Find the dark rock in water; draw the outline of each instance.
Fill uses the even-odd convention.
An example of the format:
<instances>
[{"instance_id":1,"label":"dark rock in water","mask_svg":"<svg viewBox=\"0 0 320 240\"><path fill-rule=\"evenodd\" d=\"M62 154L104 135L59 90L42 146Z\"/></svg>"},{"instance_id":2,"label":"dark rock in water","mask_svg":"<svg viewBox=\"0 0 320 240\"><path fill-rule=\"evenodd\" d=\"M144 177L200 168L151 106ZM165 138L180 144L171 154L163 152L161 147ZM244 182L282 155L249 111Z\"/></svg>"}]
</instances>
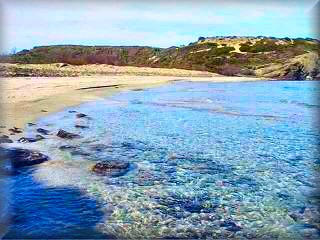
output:
<instances>
[{"instance_id":1,"label":"dark rock in water","mask_svg":"<svg viewBox=\"0 0 320 240\"><path fill-rule=\"evenodd\" d=\"M28 126L35 126L37 124L32 123L31 121L29 124L28 122Z\"/></svg>"},{"instance_id":2,"label":"dark rock in water","mask_svg":"<svg viewBox=\"0 0 320 240\"><path fill-rule=\"evenodd\" d=\"M7 143L12 143L14 142L10 139L6 139L0 138L0 144Z\"/></svg>"},{"instance_id":3,"label":"dark rock in water","mask_svg":"<svg viewBox=\"0 0 320 240\"><path fill-rule=\"evenodd\" d=\"M277 195L278 197L284 200L288 200L292 198L288 193L282 192L278 192Z\"/></svg>"},{"instance_id":4,"label":"dark rock in water","mask_svg":"<svg viewBox=\"0 0 320 240\"><path fill-rule=\"evenodd\" d=\"M99 162L95 164L92 168L92 171L100 175L110 176L112 177L116 177L124 175L129 169L129 164L128 162L120 161L102 161L104 162Z\"/></svg>"},{"instance_id":5,"label":"dark rock in water","mask_svg":"<svg viewBox=\"0 0 320 240\"><path fill-rule=\"evenodd\" d=\"M77 148L75 146L67 145L62 145L64 146L60 146L59 149L62 150L73 150Z\"/></svg>"},{"instance_id":6,"label":"dark rock in water","mask_svg":"<svg viewBox=\"0 0 320 240\"><path fill-rule=\"evenodd\" d=\"M13 141L6 135L2 135L0 138L0 144L5 143L13 143Z\"/></svg>"},{"instance_id":7,"label":"dark rock in water","mask_svg":"<svg viewBox=\"0 0 320 240\"><path fill-rule=\"evenodd\" d=\"M38 141L34 138L29 138L23 137L17 140L19 141L17 142L22 143L30 143Z\"/></svg>"},{"instance_id":8,"label":"dark rock in water","mask_svg":"<svg viewBox=\"0 0 320 240\"><path fill-rule=\"evenodd\" d=\"M31 138L23 137L19 139L18 140L19 143L30 143L39 141L45 139L42 135L36 135L36 136L35 138Z\"/></svg>"},{"instance_id":9,"label":"dark rock in water","mask_svg":"<svg viewBox=\"0 0 320 240\"><path fill-rule=\"evenodd\" d=\"M187 211L191 213L211 213L215 211L218 208L219 204L217 203L210 203L204 204L206 203L202 200L200 199L196 199L188 200L188 198L185 202L184 200L182 206L183 207L185 211Z\"/></svg>"},{"instance_id":10,"label":"dark rock in water","mask_svg":"<svg viewBox=\"0 0 320 240\"><path fill-rule=\"evenodd\" d=\"M133 100L131 101L130 102L130 103L135 104L143 104L143 102L138 100Z\"/></svg>"},{"instance_id":11,"label":"dark rock in water","mask_svg":"<svg viewBox=\"0 0 320 240\"><path fill-rule=\"evenodd\" d=\"M290 213L289 212L289 216L295 221L299 221L297 220L301 219L301 215L294 212Z\"/></svg>"},{"instance_id":12,"label":"dark rock in water","mask_svg":"<svg viewBox=\"0 0 320 240\"><path fill-rule=\"evenodd\" d=\"M12 133L22 133L23 132L21 128L13 127L14 128L11 128L8 130Z\"/></svg>"},{"instance_id":13,"label":"dark rock in water","mask_svg":"<svg viewBox=\"0 0 320 240\"><path fill-rule=\"evenodd\" d=\"M231 220L227 220L220 224L220 227L222 227L226 228L226 230L233 232L241 231L242 228L236 224L236 223Z\"/></svg>"},{"instance_id":14,"label":"dark rock in water","mask_svg":"<svg viewBox=\"0 0 320 240\"><path fill-rule=\"evenodd\" d=\"M121 147L129 149L135 149L135 145L133 143L127 142L123 142L122 144L121 142Z\"/></svg>"},{"instance_id":15,"label":"dark rock in water","mask_svg":"<svg viewBox=\"0 0 320 240\"><path fill-rule=\"evenodd\" d=\"M30 166L42 163L49 160L49 157L37 151L29 150L30 149L13 148L9 148L11 149L6 149L4 150L7 155L7 156L11 161L13 167L15 168L19 168L27 166Z\"/></svg>"},{"instance_id":16,"label":"dark rock in water","mask_svg":"<svg viewBox=\"0 0 320 240\"><path fill-rule=\"evenodd\" d=\"M80 150L74 150L70 152L72 154L70 155L77 156L90 156L90 154L86 152L84 152Z\"/></svg>"},{"instance_id":17,"label":"dark rock in water","mask_svg":"<svg viewBox=\"0 0 320 240\"><path fill-rule=\"evenodd\" d=\"M73 110L71 110L67 112L71 113L76 113L78 111Z\"/></svg>"},{"instance_id":18,"label":"dark rock in water","mask_svg":"<svg viewBox=\"0 0 320 240\"><path fill-rule=\"evenodd\" d=\"M38 134L37 133L36 138L38 141L41 140L45 139L45 137L41 136L43 135Z\"/></svg>"},{"instance_id":19,"label":"dark rock in water","mask_svg":"<svg viewBox=\"0 0 320 240\"><path fill-rule=\"evenodd\" d=\"M76 128L85 129L90 127L84 125L80 125L76 124L75 127Z\"/></svg>"},{"instance_id":20,"label":"dark rock in water","mask_svg":"<svg viewBox=\"0 0 320 240\"><path fill-rule=\"evenodd\" d=\"M57 136L61 138L68 139L80 138L81 136L77 134L71 133L64 130L60 129L57 134Z\"/></svg>"},{"instance_id":21,"label":"dark rock in water","mask_svg":"<svg viewBox=\"0 0 320 240\"><path fill-rule=\"evenodd\" d=\"M83 113L79 113L75 115L77 116L75 117L80 118L87 117L87 115Z\"/></svg>"},{"instance_id":22,"label":"dark rock in water","mask_svg":"<svg viewBox=\"0 0 320 240\"><path fill-rule=\"evenodd\" d=\"M196 200L192 201L187 201L183 204L183 208L187 211L193 213L199 213L202 209L203 208L201 202Z\"/></svg>"},{"instance_id":23,"label":"dark rock in water","mask_svg":"<svg viewBox=\"0 0 320 240\"><path fill-rule=\"evenodd\" d=\"M209 200L208 196L204 195L193 198L188 198L178 196L174 194L174 195L163 197L158 199L158 203L167 207L167 209L175 209L178 207L185 212L190 213L188 214L197 213L214 213L219 206L219 202L213 202Z\"/></svg>"},{"instance_id":24,"label":"dark rock in water","mask_svg":"<svg viewBox=\"0 0 320 240\"><path fill-rule=\"evenodd\" d=\"M39 133L43 134L44 135L49 135L50 133L51 132L47 130L42 128L38 128L36 131Z\"/></svg>"},{"instance_id":25,"label":"dark rock in water","mask_svg":"<svg viewBox=\"0 0 320 240\"><path fill-rule=\"evenodd\" d=\"M151 186L155 184L155 182L164 180L159 176L158 176L155 174L153 174L150 172L142 170L140 170L137 175L134 181L134 183L139 185L140 186Z\"/></svg>"},{"instance_id":26,"label":"dark rock in water","mask_svg":"<svg viewBox=\"0 0 320 240\"><path fill-rule=\"evenodd\" d=\"M306 208L304 205L303 208L302 206L299 210L299 213L302 214L305 212Z\"/></svg>"},{"instance_id":27,"label":"dark rock in water","mask_svg":"<svg viewBox=\"0 0 320 240\"><path fill-rule=\"evenodd\" d=\"M108 148L109 148L111 147L104 144L95 144L90 146L90 150L94 151L101 152L107 149Z\"/></svg>"},{"instance_id":28,"label":"dark rock in water","mask_svg":"<svg viewBox=\"0 0 320 240\"><path fill-rule=\"evenodd\" d=\"M135 88L137 89L132 89L132 91L143 91L145 89L139 88Z\"/></svg>"}]
</instances>

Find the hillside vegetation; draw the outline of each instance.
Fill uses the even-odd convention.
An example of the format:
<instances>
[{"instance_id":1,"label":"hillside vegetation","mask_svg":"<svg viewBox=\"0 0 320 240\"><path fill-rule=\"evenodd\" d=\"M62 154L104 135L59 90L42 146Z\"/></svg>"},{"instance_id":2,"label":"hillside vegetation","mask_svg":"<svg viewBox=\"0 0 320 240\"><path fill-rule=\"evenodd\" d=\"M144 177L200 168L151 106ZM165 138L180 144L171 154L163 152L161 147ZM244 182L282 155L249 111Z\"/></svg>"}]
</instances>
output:
<instances>
[{"instance_id":1,"label":"hillside vegetation","mask_svg":"<svg viewBox=\"0 0 320 240\"><path fill-rule=\"evenodd\" d=\"M98 64L104 64L120 66L131 66L161 68L172 68L207 71L230 76L254 76L281 79L320 79L319 41L312 39L302 39L254 37L223 37L203 38L201 36L197 42L191 43L187 46L164 48L141 47L137 46L126 47L118 46L90 46L68 45L46 46L36 47L30 50L24 50L16 54L3 58L1 62L31 64L65 63L75 65Z\"/></svg>"}]
</instances>

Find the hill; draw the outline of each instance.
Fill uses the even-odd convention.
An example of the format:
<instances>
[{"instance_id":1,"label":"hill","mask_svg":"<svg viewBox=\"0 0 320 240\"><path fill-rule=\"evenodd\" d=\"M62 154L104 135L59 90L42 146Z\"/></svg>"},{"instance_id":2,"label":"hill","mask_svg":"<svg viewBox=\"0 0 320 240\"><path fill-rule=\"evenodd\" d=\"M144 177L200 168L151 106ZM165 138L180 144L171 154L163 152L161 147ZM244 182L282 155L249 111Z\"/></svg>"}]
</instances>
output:
<instances>
[{"instance_id":1,"label":"hill","mask_svg":"<svg viewBox=\"0 0 320 240\"><path fill-rule=\"evenodd\" d=\"M172 68L207 71L224 75L233 76L251 76L281 79L320 79L319 41L314 39L300 39L261 37L214 37L206 38L200 37L198 41L191 43L187 46L164 48L159 48L135 46L91 46L69 45L43 46L34 48L30 50L24 50L13 55L3 58L1 62L15 63L32 64L65 63L73 65L100 64L104 64L120 66L129 66L163 68Z\"/></svg>"}]
</instances>

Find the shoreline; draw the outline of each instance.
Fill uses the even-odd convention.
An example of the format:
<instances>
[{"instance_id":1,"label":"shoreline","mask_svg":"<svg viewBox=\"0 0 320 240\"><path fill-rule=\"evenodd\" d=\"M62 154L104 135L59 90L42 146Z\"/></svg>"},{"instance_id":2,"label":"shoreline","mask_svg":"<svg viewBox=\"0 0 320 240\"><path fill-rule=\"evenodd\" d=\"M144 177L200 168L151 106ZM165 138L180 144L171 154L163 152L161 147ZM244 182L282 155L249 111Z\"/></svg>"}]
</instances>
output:
<instances>
[{"instance_id":1,"label":"shoreline","mask_svg":"<svg viewBox=\"0 0 320 240\"><path fill-rule=\"evenodd\" d=\"M2 78L2 85L3 93L1 97L2 112L4 113L4 118L1 125L7 128L2 129L2 133L8 133L7 130L13 127L24 128L27 123L35 121L39 118L52 113L60 111L68 107L76 106L80 104L110 96L121 91L141 88L142 89L159 86L168 83L176 81L209 82L235 82L262 81L267 79L257 78L220 76L208 77L162 76L150 76L114 75L112 76L98 76L76 77L12 77Z\"/></svg>"}]
</instances>

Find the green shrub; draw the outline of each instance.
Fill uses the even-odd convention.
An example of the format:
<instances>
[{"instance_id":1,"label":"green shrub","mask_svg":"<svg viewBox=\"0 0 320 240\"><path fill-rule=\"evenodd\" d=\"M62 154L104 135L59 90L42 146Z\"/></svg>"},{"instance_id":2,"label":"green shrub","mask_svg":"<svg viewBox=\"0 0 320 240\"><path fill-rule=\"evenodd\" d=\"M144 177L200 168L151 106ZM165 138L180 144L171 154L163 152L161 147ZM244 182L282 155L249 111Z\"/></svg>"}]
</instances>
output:
<instances>
[{"instance_id":1,"label":"green shrub","mask_svg":"<svg viewBox=\"0 0 320 240\"><path fill-rule=\"evenodd\" d=\"M226 55L230 53L232 51L236 49L233 47L222 47L220 48L214 48L209 51L210 54L217 56Z\"/></svg>"},{"instance_id":2,"label":"green shrub","mask_svg":"<svg viewBox=\"0 0 320 240\"><path fill-rule=\"evenodd\" d=\"M241 44L239 50L242 52L250 52L251 51L251 47L247 44L243 43L245 44Z\"/></svg>"}]
</instances>

